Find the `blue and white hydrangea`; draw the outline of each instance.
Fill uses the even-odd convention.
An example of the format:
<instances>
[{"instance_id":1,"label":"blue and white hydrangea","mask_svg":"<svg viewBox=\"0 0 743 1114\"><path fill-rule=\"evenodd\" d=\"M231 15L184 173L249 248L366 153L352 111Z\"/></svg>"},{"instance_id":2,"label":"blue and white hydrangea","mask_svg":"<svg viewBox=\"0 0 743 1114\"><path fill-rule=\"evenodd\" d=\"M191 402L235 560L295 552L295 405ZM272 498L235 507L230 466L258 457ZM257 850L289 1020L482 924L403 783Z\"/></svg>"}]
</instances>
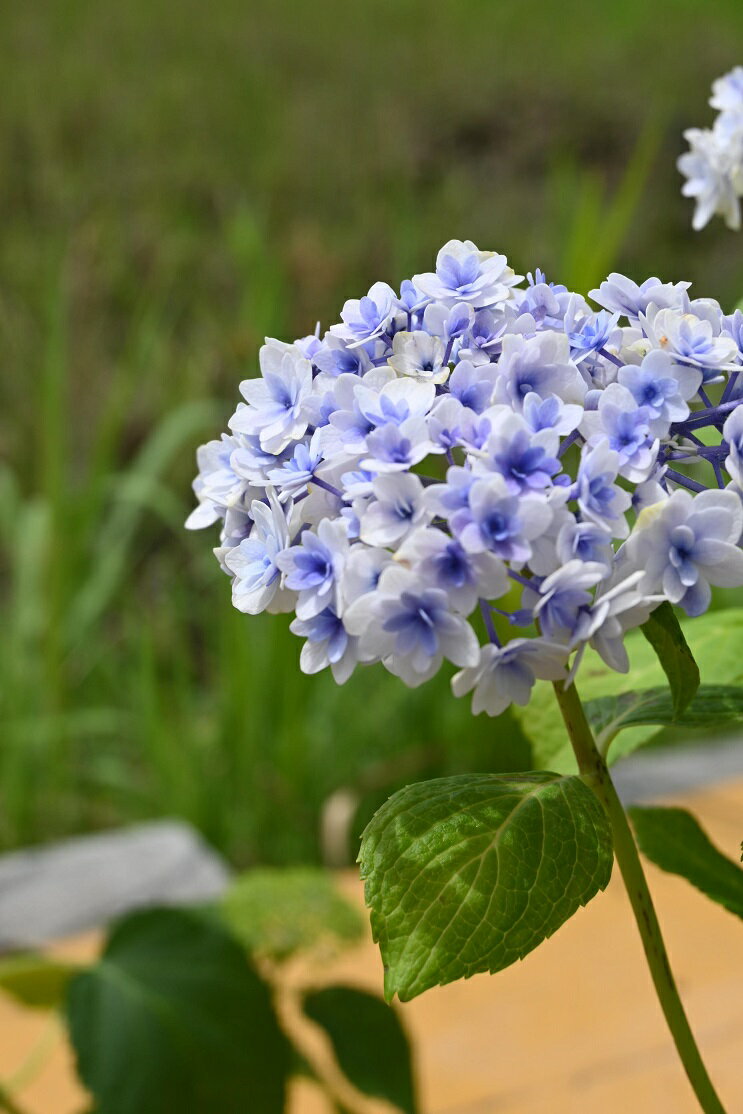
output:
<instances>
[{"instance_id":1,"label":"blue and white hydrangea","mask_svg":"<svg viewBox=\"0 0 743 1114\"><path fill-rule=\"evenodd\" d=\"M712 127L703 129L691 128L683 133L690 149L678 159L678 168L687 180L682 189L683 194L695 199L696 205L692 223L695 230L700 230L716 215L722 216L728 227L737 231L741 224L741 209L740 200L743 195L743 66L738 66L712 84L713 94L709 102L718 112Z\"/></svg>"},{"instance_id":2,"label":"blue and white hydrangea","mask_svg":"<svg viewBox=\"0 0 743 1114\"><path fill-rule=\"evenodd\" d=\"M586 298L546 279L539 270L522 282L501 254L480 251L472 242L450 241L437 256L436 269L404 281L398 294L384 282L345 304L338 325L290 344L268 339L260 354L261 376L240 384L242 398L222 438L199 448L192 530L221 522L218 562L232 579L234 605L244 612L294 611L290 629L304 640L299 665L310 674L329 667L340 684L358 667L377 661L412 687L427 681L447 660L459 670L453 678L454 694L472 693L472 710L498 714L511 703L526 704L536 679L571 681L588 645L618 672L629 668L623 638L665 599L694 616L708 608L713 586L743 586L743 314L726 315L712 299L690 299L686 282L667 283L654 276L639 284L615 272ZM722 112L733 112L736 92L729 82L715 90Z\"/></svg>"}]
</instances>

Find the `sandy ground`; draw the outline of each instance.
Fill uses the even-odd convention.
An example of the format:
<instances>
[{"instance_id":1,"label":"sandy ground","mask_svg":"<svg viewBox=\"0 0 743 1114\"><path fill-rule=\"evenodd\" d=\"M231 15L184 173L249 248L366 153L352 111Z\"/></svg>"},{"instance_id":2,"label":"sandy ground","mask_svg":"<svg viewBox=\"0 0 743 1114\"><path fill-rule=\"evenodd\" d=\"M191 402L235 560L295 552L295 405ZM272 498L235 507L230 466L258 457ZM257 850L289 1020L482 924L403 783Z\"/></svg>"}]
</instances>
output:
<instances>
[{"instance_id":1,"label":"sandy ground","mask_svg":"<svg viewBox=\"0 0 743 1114\"><path fill-rule=\"evenodd\" d=\"M493 977L482 976L431 991L400 1008L415 1044L422 1114L684 1114L696 1114L698 1108L678 1062L654 996L621 882L617 874L608 888L523 962ZM685 1003L710 1070L730 1114L743 1110L743 923L708 901L681 880L649 868L650 880ZM28 1114L82 1114L86 1099L74 1078L69 1050L59 1038L41 1073L17 1095ZM743 837L743 779L678 800L694 810L720 848L735 857ZM0 1079L10 1078L50 1021L2 999L0 1003ZM379 991L382 965L370 939L312 978L318 982L340 980ZM291 1114L331 1114L328 1104L309 1084L298 1084L292 1092ZM58 951L78 958L94 953L98 940L89 937L59 944ZM339 876L339 886L361 903L361 887L352 873ZM368 1112L391 1108L371 1103Z\"/></svg>"}]
</instances>

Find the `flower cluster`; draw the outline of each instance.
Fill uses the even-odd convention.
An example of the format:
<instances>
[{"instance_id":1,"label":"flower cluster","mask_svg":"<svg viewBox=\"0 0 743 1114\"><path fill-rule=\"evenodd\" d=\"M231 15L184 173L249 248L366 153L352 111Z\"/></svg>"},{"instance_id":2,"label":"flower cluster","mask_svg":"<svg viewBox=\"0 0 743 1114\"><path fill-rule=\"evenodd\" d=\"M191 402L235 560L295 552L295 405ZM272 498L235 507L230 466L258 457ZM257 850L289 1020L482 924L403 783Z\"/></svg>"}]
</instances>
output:
<instances>
[{"instance_id":1,"label":"flower cluster","mask_svg":"<svg viewBox=\"0 0 743 1114\"><path fill-rule=\"evenodd\" d=\"M713 94L708 103L719 112L711 129L690 128L683 133L691 148L678 159L678 169L688 179L682 189L683 194L696 199L693 228L700 231L714 215L721 215L731 229L739 229L741 221L740 199L743 194L743 66L738 66L712 84Z\"/></svg>"},{"instance_id":2,"label":"flower cluster","mask_svg":"<svg viewBox=\"0 0 743 1114\"><path fill-rule=\"evenodd\" d=\"M197 508L188 519L190 529L221 523L220 566L232 578L233 604L244 613L294 611L290 629L304 640L300 661L305 673L328 667L342 683L359 663L379 662L412 687L433 676L445 659L460 667L452 682L456 695L473 692L473 710L497 714L512 702L526 704L535 679L571 678L588 643L616 670L629 667L622 638L665 599L696 616L709 606L711 585L743 585L743 313L725 316L714 300L689 298L688 283L636 282L614 273L589 295L600 309L537 272L522 283L503 255L479 250L470 242L450 241L438 253L435 270L403 282L399 293L383 282L343 306L340 323L289 344L269 339L260 351L261 377L244 381L229 433L198 450Z\"/></svg>"}]
</instances>

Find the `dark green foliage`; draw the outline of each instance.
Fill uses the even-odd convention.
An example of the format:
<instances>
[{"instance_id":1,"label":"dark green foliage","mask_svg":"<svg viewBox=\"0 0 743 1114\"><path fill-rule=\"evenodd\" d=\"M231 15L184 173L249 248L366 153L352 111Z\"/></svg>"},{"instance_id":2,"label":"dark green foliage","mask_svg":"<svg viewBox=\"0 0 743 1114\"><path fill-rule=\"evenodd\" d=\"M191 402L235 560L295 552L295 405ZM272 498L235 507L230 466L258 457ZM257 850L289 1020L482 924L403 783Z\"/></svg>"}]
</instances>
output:
<instances>
[{"instance_id":1,"label":"dark green foliage","mask_svg":"<svg viewBox=\"0 0 743 1114\"><path fill-rule=\"evenodd\" d=\"M585 708L587 717L597 737L605 736L609 739L620 730L640 725L672 726L686 728L717 730L738 725L743 722L743 686L701 685L683 711L679 712L674 706L672 694L667 687L619 694L587 701Z\"/></svg>"},{"instance_id":2,"label":"dark green foliage","mask_svg":"<svg viewBox=\"0 0 743 1114\"><path fill-rule=\"evenodd\" d=\"M666 601L654 610L650 617L640 628L658 656L659 661L667 677L672 699L673 711L678 716L690 702L700 683L700 672L671 604Z\"/></svg>"},{"instance_id":3,"label":"dark green foliage","mask_svg":"<svg viewBox=\"0 0 743 1114\"><path fill-rule=\"evenodd\" d=\"M290 1050L273 1012L269 989L256 973L241 946L214 921L201 914L173 909L158 909L134 914L122 920L115 928L97 965L73 978L68 993L67 1018L80 1076L95 1098L97 1114L233 1114L282 1114Z\"/></svg>"},{"instance_id":4,"label":"dark green foliage","mask_svg":"<svg viewBox=\"0 0 743 1114\"><path fill-rule=\"evenodd\" d=\"M379 998L353 987L332 986L308 992L304 999L304 1010L308 1017L323 1028L330 1038L338 1064L351 1083L364 1094L389 1101L405 1114L416 1114L417 1109L410 1049L405 1031L396 1011Z\"/></svg>"},{"instance_id":5,"label":"dark green foliage","mask_svg":"<svg viewBox=\"0 0 743 1114\"><path fill-rule=\"evenodd\" d=\"M714 846L693 815L681 808L649 807L632 807L629 813L641 851L654 863L662 869L686 879L708 897L743 919L743 869Z\"/></svg>"}]
</instances>

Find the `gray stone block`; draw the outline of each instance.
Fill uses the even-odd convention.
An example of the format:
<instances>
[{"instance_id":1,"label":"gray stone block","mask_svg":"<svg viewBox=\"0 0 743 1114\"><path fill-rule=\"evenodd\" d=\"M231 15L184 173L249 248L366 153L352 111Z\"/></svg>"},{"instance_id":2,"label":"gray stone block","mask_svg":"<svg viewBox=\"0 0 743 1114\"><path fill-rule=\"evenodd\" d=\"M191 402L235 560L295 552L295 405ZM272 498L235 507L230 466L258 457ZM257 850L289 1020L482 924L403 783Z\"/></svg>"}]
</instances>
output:
<instances>
[{"instance_id":1,"label":"gray stone block","mask_svg":"<svg viewBox=\"0 0 743 1114\"><path fill-rule=\"evenodd\" d=\"M220 896L228 881L230 872L223 860L187 823L167 819L126 829L74 838L53 845L14 852L0 856L0 948L35 947L51 939L99 927L124 912L151 905L196 903Z\"/></svg>"},{"instance_id":2,"label":"gray stone block","mask_svg":"<svg viewBox=\"0 0 743 1114\"><path fill-rule=\"evenodd\" d=\"M667 750L639 751L630 757L620 761L612 768L612 776L621 799L627 804L674 796L743 775L743 740L736 737L699 745L676 746Z\"/></svg>"}]
</instances>

